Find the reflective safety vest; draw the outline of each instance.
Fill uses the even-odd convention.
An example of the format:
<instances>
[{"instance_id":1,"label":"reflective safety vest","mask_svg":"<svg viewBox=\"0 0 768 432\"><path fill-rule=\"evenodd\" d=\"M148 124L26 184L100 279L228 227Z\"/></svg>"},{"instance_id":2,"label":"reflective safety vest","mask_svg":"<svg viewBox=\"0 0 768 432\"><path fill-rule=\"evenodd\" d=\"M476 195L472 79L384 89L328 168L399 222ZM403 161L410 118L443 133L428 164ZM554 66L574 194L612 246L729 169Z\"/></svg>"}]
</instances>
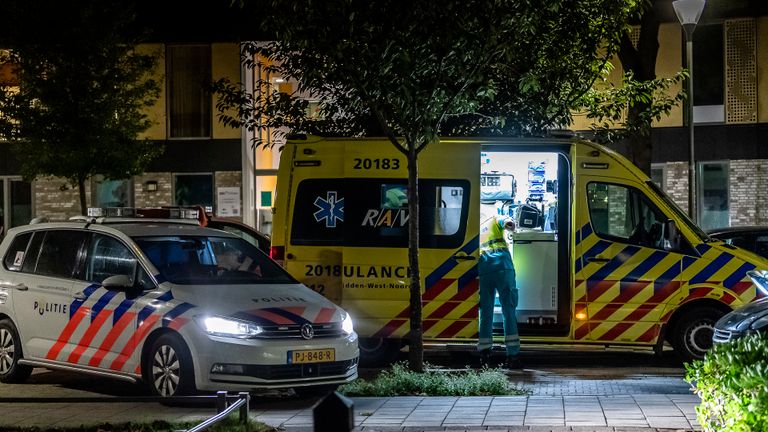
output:
<instances>
[{"instance_id":1,"label":"reflective safety vest","mask_svg":"<svg viewBox=\"0 0 768 432\"><path fill-rule=\"evenodd\" d=\"M507 250L507 244L504 238L504 231L496 217L495 216L490 218L481 228L480 235L480 253L485 254Z\"/></svg>"},{"instance_id":2,"label":"reflective safety vest","mask_svg":"<svg viewBox=\"0 0 768 432\"><path fill-rule=\"evenodd\" d=\"M478 270L480 274L490 273L497 271L514 269L511 255L509 251L507 243L504 237L504 228L495 216L483 224L480 231L480 256L478 264Z\"/></svg>"}]
</instances>

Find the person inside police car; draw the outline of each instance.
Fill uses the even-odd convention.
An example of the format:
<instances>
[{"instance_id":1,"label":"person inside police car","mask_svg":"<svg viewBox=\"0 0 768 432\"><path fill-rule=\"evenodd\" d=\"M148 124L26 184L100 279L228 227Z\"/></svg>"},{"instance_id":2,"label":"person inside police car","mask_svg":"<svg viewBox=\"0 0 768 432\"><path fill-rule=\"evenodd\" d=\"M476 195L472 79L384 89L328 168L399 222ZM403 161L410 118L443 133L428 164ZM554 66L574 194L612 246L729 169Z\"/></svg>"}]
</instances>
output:
<instances>
[{"instance_id":1,"label":"person inside police car","mask_svg":"<svg viewBox=\"0 0 768 432\"><path fill-rule=\"evenodd\" d=\"M498 294L502 310L506 352L507 357L506 366L510 368L522 368L521 362L519 357L520 345L516 315L516 309L518 302L518 291L516 285L515 270L504 231L513 232L515 228L515 222L510 218L500 217L495 215L486 219L481 226L480 237L480 256L478 267L480 282L480 307L478 348L483 364L489 364L493 342L492 336L493 328L493 315L496 292Z\"/></svg>"}]
</instances>

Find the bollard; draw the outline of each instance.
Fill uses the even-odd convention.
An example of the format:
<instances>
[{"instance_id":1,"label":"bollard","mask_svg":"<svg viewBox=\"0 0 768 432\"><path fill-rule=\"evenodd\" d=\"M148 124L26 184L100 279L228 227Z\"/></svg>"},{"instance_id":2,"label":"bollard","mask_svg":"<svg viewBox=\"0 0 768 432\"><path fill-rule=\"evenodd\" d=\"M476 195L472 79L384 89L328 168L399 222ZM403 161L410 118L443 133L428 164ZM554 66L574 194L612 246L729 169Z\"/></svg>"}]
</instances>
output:
<instances>
[{"instance_id":1,"label":"bollard","mask_svg":"<svg viewBox=\"0 0 768 432\"><path fill-rule=\"evenodd\" d=\"M329 394L316 404L313 410L314 430L321 432L325 431L344 432L350 432L354 427L354 405L352 400L343 396L339 393L335 391Z\"/></svg>"},{"instance_id":2,"label":"bollard","mask_svg":"<svg viewBox=\"0 0 768 432\"><path fill-rule=\"evenodd\" d=\"M216 405L217 413L220 413L224 411L227 407L227 392L225 391L219 391L217 392L217 396Z\"/></svg>"},{"instance_id":3,"label":"bollard","mask_svg":"<svg viewBox=\"0 0 768 432\"><path fill-rule=\"evenodd\" d=\"M248 414L249 412L250 396L248 392L239 392L239 399L245 399L245 403L240 406L239 413L239 420L241 424L245 425L246 431L248 430L249 423Z\"/></svg>"}]
</instances>

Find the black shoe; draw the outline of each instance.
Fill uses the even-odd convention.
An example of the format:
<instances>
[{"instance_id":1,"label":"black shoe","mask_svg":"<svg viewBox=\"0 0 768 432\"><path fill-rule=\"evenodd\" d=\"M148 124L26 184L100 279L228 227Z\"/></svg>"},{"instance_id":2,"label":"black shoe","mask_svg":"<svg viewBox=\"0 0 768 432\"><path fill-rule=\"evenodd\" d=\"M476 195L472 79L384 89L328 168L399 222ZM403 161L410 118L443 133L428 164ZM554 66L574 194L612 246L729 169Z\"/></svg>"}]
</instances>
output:
<instances>
[{"instance_id":1,"label":"black shoe","mask_svg":"<svg viewBox=\"0 0 768 432\"><path fill-rule=\"evenodd\" d=\"M486 349L484 350L479 351L480 357L480 362L481 366L490 367L491 351L490 349Z\"/></svg>"},{"instance_id":2,"label":"black shoe","mask_svg":"<svg viewBox=\"0 0 768 432\"><path fill-rule=\"evenodd\" d=\"M510 369L522 369L523 367L521 359L517 356L507 356L507 358L505 364L505 368Z\"/></svg>"}]
</instances>

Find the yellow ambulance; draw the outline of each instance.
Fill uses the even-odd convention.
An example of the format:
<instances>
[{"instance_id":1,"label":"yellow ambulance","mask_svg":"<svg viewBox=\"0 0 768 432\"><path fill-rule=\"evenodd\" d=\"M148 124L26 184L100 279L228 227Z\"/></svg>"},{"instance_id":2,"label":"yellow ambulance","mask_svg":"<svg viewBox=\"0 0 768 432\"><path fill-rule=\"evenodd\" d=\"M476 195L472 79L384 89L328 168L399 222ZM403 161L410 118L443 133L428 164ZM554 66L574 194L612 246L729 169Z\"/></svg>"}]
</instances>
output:
<instances>
[{"instance_id":1,"label":"yellow ambulance","mask_svg":"<svg viewBox=\"0 0 768 432\"><path fill-rule=\"evenodd\" d=\"M751 269L768 269L768 262L755 255L706 236L648 177L618 153L597 144L575 138L447 138L427 147L419 156L420 232L420 260L423 294L424 344L473 345L478 335L478 236L481 222L493 214L516 218L518 227L509 240L516 272L519 295L517 318L523 344L579 344L645 347L661 352L666 341L685 359L701 358L711 344L714 322L729 310L763 296L746 275ZM295 278L345 308L354 319L364 360L386 360L407 344L409 327L407 160L384 138L324 138L308 136L289 140L282 151L278 177L271 253Z\"/></svg>"}]
</instances>

